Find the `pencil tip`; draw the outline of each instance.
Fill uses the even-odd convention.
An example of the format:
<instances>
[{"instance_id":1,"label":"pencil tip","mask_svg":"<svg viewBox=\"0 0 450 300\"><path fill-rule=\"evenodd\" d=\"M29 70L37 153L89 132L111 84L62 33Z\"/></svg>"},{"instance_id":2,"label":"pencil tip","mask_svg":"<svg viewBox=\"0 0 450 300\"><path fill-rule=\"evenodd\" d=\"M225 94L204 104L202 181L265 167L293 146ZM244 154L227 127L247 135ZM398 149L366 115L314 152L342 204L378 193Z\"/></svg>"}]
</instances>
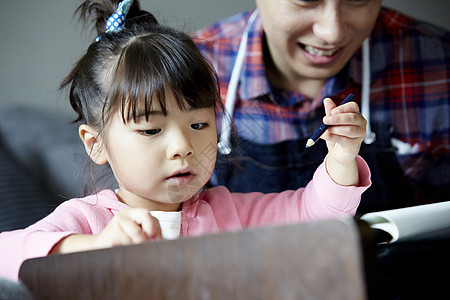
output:
<instances>
[{"instance_id":1,"label":"pencil tip","mask_svg":"<svg viewBox=\"0 0 450 300\"><path fill-rule=\"evenodd\" d=\"M312 139L308 139L307 143L306 144L305 148L308 148L314 145L315 143Z\"/></svg>"}]
</instances>

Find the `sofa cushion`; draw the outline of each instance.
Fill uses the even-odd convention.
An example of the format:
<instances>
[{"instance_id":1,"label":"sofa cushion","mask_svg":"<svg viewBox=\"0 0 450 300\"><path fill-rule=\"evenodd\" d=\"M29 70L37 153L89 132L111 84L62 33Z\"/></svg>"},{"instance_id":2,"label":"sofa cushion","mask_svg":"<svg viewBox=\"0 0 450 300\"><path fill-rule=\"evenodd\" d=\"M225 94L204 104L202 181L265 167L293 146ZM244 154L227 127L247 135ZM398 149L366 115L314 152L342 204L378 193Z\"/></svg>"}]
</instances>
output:
<instances>
[{"instance_id":1,"label":"sofa cushion","mask_svg":"<svg viewBox=\"0 0 450 300\"><path fill-rule=\"evenodd\" d=\"M42 186L48 188L51 193L59 196L61 201L71 198L83 196L86 190L90 192L95 189L86 189L86 186L92 186L90 172L93 171L95 175L100 174L108 174L103 177L106 183L96 182L96 188L115 188L115 182L111 178L110 169L106 166L97 166L90 162L78 134L78 125L71 122L73 116L64 113L58 114L48 111L26 106L14 105L0 106L0 136L3 140L6 148L16 160L28 170Z\"/></svg>"},{"instance_id":2,"label":"sofa cushion","mask_svg":"<svg viewBox=\"0 0 450 300\"><path fill-rule=\"evenodd\" d=\"M28 226L42 218L52 211L57 204L57 199L38 183L29 173L0 143L0 201L1 205L0 214L0 232L23 228Z\"/></svg>"}]
</instances>

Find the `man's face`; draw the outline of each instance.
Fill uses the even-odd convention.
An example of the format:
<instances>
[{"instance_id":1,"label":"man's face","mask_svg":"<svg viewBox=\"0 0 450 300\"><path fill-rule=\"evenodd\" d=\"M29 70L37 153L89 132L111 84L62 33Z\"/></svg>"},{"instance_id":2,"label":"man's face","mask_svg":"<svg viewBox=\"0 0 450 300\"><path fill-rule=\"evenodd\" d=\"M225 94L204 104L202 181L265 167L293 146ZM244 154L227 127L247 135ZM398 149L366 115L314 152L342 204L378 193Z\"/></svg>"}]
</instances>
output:
<instances>
[{"instance_id":1,"label":"man's face","mask_svg":"<svg viewBox=\"0 0 450 300\"><path fill-rule=\"evenodd\" d=\"M372 30L379 12L382 0L315 0L311 1L299 0L256 0L257 5L261 18L272 62L276 69L285 77L293 80L300 79L316 79L325 80L337 74L346 64Z\"/></svg>"}]
</instances>

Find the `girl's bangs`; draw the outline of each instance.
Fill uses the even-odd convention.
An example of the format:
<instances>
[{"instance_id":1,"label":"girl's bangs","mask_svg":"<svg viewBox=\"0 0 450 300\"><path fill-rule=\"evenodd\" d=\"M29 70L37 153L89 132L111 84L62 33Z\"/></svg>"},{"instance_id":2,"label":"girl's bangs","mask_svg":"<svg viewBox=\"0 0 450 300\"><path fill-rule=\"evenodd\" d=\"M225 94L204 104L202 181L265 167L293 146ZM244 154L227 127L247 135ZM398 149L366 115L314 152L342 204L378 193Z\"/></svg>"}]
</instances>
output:
<instances>
[{"instance_id":1,"label":"girl's bangs","mask_svg":"<svg viewBox=\"0 0 450 300\"><path fill-rule=\"evenodd\" d=\"M220 103L220 96L214 71L204 60L194 56L184 48L179 45L171 47L160 43L153 43L146 46L144 41L135 40L123 52L118 61L117 67L111 89L111 101L116 109L120 109L123 121L128 122L144 115L148 119L152 109L152 102L157 100L163 113L167 115L167 107L166 100L167 96L174 97L178 107L182 110L195 108L216 107L218 102ZM178 53L173 53L175 48Z\"/></svg>"}]
</instances>

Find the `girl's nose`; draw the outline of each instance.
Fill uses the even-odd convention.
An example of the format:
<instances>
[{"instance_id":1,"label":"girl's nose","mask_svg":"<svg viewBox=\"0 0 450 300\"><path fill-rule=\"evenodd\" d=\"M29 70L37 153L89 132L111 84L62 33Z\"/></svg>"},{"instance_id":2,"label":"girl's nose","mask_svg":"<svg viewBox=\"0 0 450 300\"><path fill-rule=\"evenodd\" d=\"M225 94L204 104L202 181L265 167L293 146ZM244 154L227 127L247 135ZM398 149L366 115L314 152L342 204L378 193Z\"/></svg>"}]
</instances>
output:
<instances>
[{"instance_id":1,"label":"girl's nose","mask_svg":"<svg viewBox=\"0 0 450 300\"><path fill-rule=\"evenodd\" d=\"M326 5L323 9L321 14L318 14L317 18L313 26L313 31L315 35L324 41L328 44L333 45L338 45L340 41L344 38L346 29L345 19L341 13L339 6L330 5Z\"/></svg>"},{"instance_id":2,"label":"girl's nose","mask_svg":"<svg viewBox=\"0 0 450 300\"><path fill-rule=\"evenodd\" d=\"M188 135L182 132L177 132L179 133L173 134L169 137L168 158L170 159L185 158L193 155L194 153L194 149Z\"/></svg>"}]
</instances>

